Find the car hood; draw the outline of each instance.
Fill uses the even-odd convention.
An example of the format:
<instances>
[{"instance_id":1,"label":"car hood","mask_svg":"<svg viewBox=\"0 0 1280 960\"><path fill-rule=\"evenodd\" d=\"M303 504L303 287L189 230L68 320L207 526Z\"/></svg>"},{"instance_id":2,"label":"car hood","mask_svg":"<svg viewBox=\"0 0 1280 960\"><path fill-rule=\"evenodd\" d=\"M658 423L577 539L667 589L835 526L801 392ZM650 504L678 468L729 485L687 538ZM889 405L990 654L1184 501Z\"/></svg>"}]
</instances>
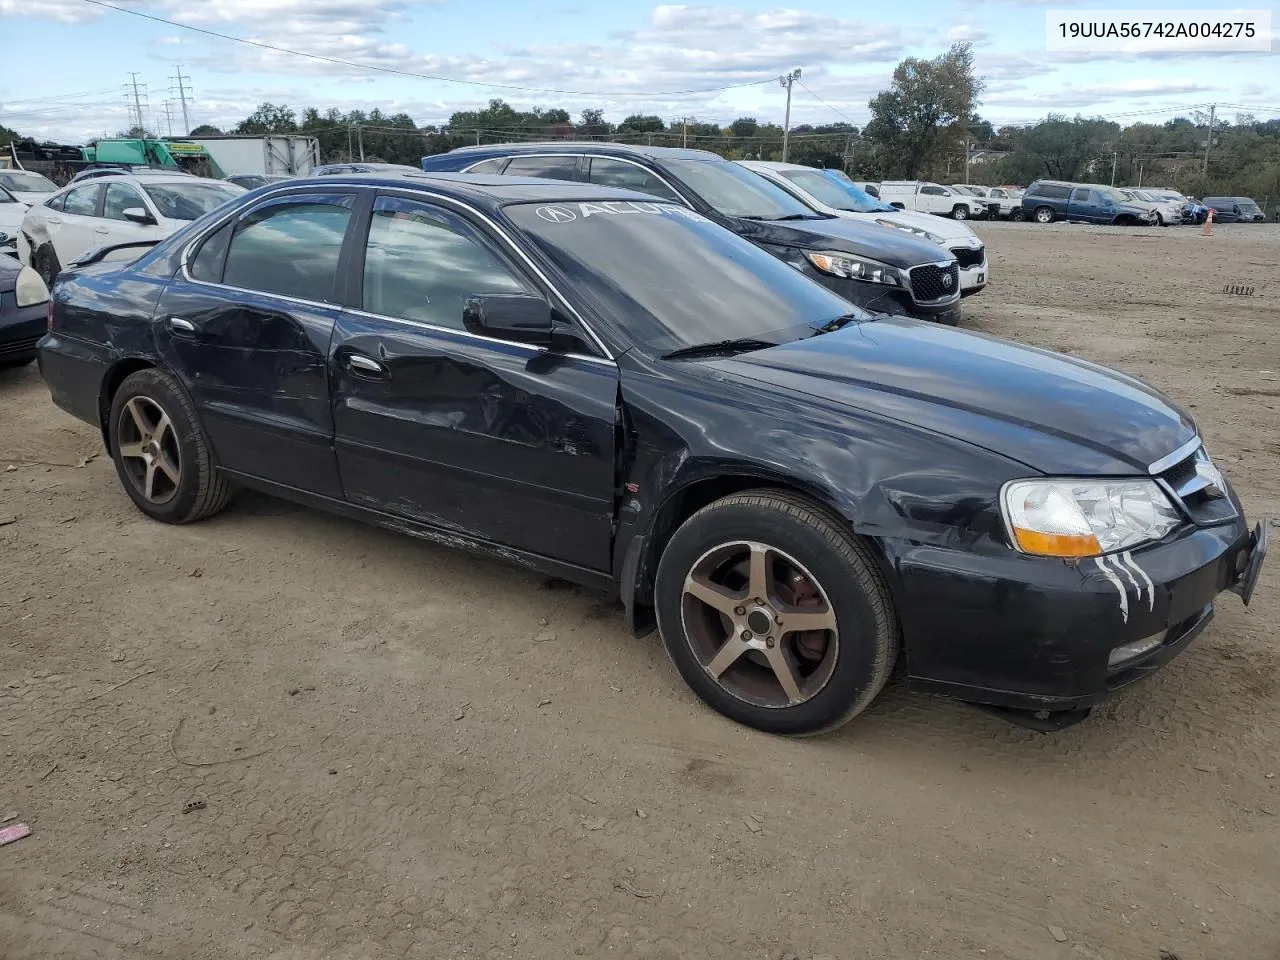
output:
<instances>
[{"instance_id":1,"label":"car hood","mask_svg":"<svg viewBox=\"0 0 1280 960\"><path fill-rule=\"evenodd\" d=\"M913 237L894 228L843 217L832 217L825 219L798 221L783 221L737 220L740 234L755 242L815 251L826 250L851 253L871 258L901 268L907 268L926 263L935 263L948 258L933 242Z\"/></svg>"},{"instance_id":2,"label":"car hood","mask_svg":"<svg viewBox=\"0 0 1280 960\"><path fill-rule=\"evenodd\" d=\"M54 195L54 192L38 192L12 191L10 191L17 200L30 205L34 205L42 203Z\"/></svg>"},{"instance_id":3,"label":"car hood","mask_svg":"<svg viewBox=\"0 0 1280 960\"><path fill-rule=\"evenodd\" d=\"M1169 399L1138 380L1086 361L974 333L898 317L852 324L839 331L709 363L721 372L907 423L983 447L1048 475L1145 475L1148 465L1170 454L1196 435L1194 420Z\"/></svg>"},{"instance_id":4,"label":"car hood","mask_svg":"<svg viewBox=\"0 0 1280 960\"><path fill-rule=\"evenodd\" d=\"M841 211L841 215L867 222L885 221L924 230L951 245L956 241L965 242L975 248L982 245L975 232L963 223L929 214L896 210L892 212L857 213Z\"/></svg>"}]
</instances>

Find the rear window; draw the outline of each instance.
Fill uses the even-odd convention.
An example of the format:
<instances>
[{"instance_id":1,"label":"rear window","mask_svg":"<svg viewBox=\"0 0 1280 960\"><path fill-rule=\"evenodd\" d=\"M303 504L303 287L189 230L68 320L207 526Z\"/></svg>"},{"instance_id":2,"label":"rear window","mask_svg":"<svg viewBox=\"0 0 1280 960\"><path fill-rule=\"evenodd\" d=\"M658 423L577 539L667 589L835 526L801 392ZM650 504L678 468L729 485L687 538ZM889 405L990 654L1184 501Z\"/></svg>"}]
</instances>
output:
<instances>
[{"instance_id":1,"label":"rear window","mask_svg":"<svg viewBox=\"0 0 1280 960\"><path fill-rule=\"evenodd\" d=\"M1066 199L1070 194L1070 187L1064 185L1046 184L1033 184L1027 191L1027 195L1034 195L1049 198Z\"/></svg>"}]
</instances>

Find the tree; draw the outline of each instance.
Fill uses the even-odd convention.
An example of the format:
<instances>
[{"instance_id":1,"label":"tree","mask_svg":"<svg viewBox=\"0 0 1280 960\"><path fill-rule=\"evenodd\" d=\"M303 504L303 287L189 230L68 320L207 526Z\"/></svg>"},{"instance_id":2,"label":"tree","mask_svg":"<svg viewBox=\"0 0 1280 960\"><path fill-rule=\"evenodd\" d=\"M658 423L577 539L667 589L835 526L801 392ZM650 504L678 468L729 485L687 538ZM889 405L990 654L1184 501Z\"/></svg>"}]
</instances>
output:
<instances>
[{"instance_id":1,"label":"tree","mask_svg":"<svg viewBox=\"0 0 1280 960\"><path fill-rule=\"evenodd\" d=\"M610 133L612 129L611 125L605 120L602 109L589 108L582 111L579 131L588 136L604 136Z\"/></svg>"},{"instance_id":2,"label":"tree","mask_svg":"<svg viewBox=\"0 0 1280 960\"><path fill-rule=\"evenodd\" d=\"M1119 124L1099 118L1089 119L1078 116L1069 120L1061 115L1050 114L1047 119L1027 129L1022 138L1022 150L1040 164L1041 174L1053 179L1072 181L1087 176L1092 162L1106 158L1109 181L1112 149L1120 134Z\"/></svg>"},{"instance_id":3,"label":"tree","mask_svg":"<svg viewBox=\"0 0 1280 960\"><path fill-rule=\"evenodd\" d=\"M666 125L662 118L654 115L646 115L634 114L625 118L616 128L616 133L657 133L662 132L666 129Z\"/></svg>"},{"instance_id":4,"label":"tree","mask_svg":"<svg viewBox=\"0 0 1280 960\"><path fill-rule=\"evenodd\" d=\"M207 124L203 124L191 130L189 136L194 137L201 137L222 136L224 132L215 126Z\"/></svg>"},{"instance_id":5,"label":"tree","mask_svg":"<svg viewBox=\"0 0 1280 960\"><path fill-rule=\"evenodd\" d=\"M956 43L944 54L931 60L908 57L895 68L891 87L868 101L873 117L863 132L877 144L883 165L895 175L913 177L928 163L936 160L964 139L964 124L971 117L985 86L984 80L975 75L972 47L970 43Z\"/></svg>"},{"instance_id":6,"label":"tree","mask_svg":"<svg viewBox=\"0 0 1280 960\"><path fill-rule=\"evenodd\" d=\"M248 117L235 127L233 132L237 134L257 135L277 133L292 133L297 131L296 117L293 110L285 105L275 105L269 102L264 102Z\"/></svg>"},{"instance_id":7,"label":"tree","mask_svg":"<svg viewBox=\"0 0 1280 960\"><path fill-rule=\"evenodd\" d=\"M734 137L743 138L750 138L756 136L760 126L756 118L750 117L740 117L734 121L729 126L729 130Z\"/></svg>"}]
</instances>

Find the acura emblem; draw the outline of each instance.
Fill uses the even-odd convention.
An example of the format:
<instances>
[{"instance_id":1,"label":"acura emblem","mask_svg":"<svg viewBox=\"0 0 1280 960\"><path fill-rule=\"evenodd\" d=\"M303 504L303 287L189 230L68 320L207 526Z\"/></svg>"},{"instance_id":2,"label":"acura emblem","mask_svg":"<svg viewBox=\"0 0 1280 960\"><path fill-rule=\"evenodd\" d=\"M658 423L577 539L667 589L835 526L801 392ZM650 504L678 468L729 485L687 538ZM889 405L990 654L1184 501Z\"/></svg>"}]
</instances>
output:
<instances>
[{"instance_id":1,"label":"acura emblem","mask_svg":"<svg viewBox=\"0 0 1280 960\"><path fill-rule=\"evenodd\" d=\"M552 223L561 223L570 222L576 220L577 216L572 210L562 206L546 206L537 208L535 212L538 217Z\"/></svg>"}]
</instances>

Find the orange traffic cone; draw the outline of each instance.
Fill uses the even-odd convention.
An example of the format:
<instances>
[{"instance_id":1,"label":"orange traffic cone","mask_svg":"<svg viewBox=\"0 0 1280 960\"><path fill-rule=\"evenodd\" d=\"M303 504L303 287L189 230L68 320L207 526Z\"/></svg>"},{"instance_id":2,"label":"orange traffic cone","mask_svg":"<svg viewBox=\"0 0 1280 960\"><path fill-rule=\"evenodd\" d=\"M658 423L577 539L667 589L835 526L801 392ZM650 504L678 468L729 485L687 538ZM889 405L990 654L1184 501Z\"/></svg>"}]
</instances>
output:
<instances>
[{"instance_id":1,"label":"orange traffic cone","mask_svg":"<svg viewBox=\"0 0 1280 960\"><path fill-rule=\"evenodd\" d=\"M1214 209L1210 207L1204 224L1202 228L1203 235L1207 236L1211 236L1214 217Z\"/></svg>"}]
</instances>

